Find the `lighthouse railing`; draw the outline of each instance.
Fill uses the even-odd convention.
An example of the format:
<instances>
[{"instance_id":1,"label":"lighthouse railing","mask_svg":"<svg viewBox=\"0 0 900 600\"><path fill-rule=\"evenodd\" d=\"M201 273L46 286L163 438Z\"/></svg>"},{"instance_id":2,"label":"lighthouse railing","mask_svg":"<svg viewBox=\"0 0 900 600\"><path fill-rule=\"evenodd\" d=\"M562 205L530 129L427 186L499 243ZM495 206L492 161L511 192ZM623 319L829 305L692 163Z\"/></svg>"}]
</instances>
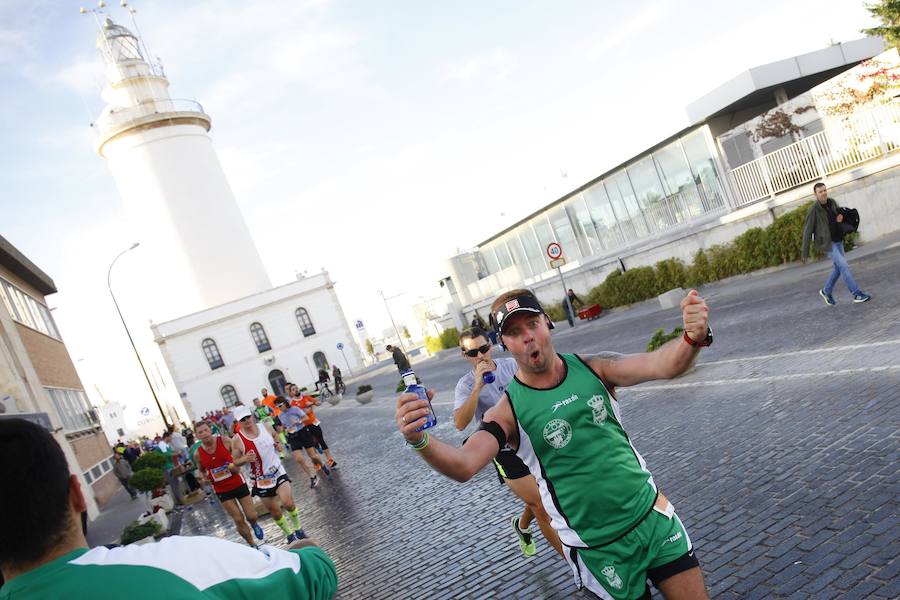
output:
<instances>
[{"instance_id":1,"label":"lighthouse railing","mask_svg":"<svg viewBox=\"0 0 900 600\"><path fill-rule=\"evenodd\" d=\"M161 98L148 100L132 106L120 108L112 107L105 111L92 125L99 137L106 137L138 125L161 118L168 118L194 115L204 120L209 120L200 103L189 99L181 99Z\"/></svg>"}]
</instances>

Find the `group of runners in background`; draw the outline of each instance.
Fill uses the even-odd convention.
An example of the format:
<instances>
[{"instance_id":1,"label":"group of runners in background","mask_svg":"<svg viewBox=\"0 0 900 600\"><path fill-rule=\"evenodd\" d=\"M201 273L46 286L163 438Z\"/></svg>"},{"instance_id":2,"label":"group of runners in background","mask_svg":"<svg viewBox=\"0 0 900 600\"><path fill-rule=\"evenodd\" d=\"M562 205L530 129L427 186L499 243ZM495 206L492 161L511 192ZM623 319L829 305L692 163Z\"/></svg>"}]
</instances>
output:
<instances>
[{"instance_id":1,"label":"group of runners in background","mask_svg":"<svg viewBox=\"0 0 900 600\"><path fill-rule=\"evenodd\" d=\"M316 398L304 394L295 384L287 383L284 388L285 396L271 396L266 388L262 389L262 399L254 399L252 408L240 404L218 422L203 419L194 425L198 440L191 452L191 458L201 475L201 482L210 485L226 511L233 520L241 536L253 547L265 539L264 531L257 523L258 517L252 501L253 495L259 498L285 536L287 544L305 538L290 482L282 460L290 456L310 479L310 489L320 484L319 471L328 476L338 466L325 440L320 421L315 416L314 407L321 403Z\"/></svg>"}]
</instances>

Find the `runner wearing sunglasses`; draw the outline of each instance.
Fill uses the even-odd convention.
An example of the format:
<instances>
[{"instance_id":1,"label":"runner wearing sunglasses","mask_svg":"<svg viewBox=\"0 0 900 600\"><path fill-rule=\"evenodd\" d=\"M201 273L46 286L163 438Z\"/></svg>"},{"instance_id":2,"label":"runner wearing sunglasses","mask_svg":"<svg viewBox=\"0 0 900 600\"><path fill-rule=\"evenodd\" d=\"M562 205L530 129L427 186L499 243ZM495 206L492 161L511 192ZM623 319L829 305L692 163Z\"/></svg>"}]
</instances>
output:
<instances>
[{"instance_id":1,"label":"runner wearing sunglasses","mask_svg":"<svg viewBox=\"0 0 900 600\"><path fill-rule=\"evenodd\" d=\"M484 329L476 326L463 331L460 336L461 355L473 367L458 381L455 391L453 419L458 430L463 431L477 415L477 424L481 423L483 414L497 403L518 369L515 359L509 358L491 359L492 346ZM534 556L536 549L530 527L532 521L536 519L545 538L561 555L561 547L557 533L550 527L550 518L542 504L537 483L528 468L510 447L506 446L500 450L493 461L501 483L506 483L511 491L525 503L522 513L511 517L511 525L517 536L520 548L525 556ZM494 381L486 384L483 376L487 373L493 373Z\"/></svg>"}]
</instances>

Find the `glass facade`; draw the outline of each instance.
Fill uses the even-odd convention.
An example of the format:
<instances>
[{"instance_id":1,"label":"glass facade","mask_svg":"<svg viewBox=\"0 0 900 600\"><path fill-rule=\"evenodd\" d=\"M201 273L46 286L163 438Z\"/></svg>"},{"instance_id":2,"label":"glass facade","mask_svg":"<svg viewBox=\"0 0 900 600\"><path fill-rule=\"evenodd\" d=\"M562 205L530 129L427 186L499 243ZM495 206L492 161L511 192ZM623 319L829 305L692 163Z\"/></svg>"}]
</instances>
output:
<instances>
[{"instance_id":1,"label":"glass facade","mask_svg":"<svg viewBox=\"0 0 900 600\"><path fill-rule=\"evenodd\" d=\"M61 338L49 309L43 304L13 284L4 279L0 279L0 296L11 318L19 323L61 341Z\"/></svg>"},{"instance_id":2,"label":"glass facade","mask_svg":"<svg viewBox=\"0 0 900 600\"><path fill-rule=\"evenodd\" d=\"M52 403L63 424L63 428L68 431L75 431L94 426L97 422L97 415L90 403L85 393L81 390L44 387Z\"/></svg>"},{"instance_id":3,"label":"glass facade","mask_svg":"<svg viewBox=\"0 0 900 600\"><path fill-rule=\"evenodd\" d=\"M637 157L629 164L541 213L503 236L479 248L488 276L518 264L525 276L538 275L550 269L545 249L550 242L556 241L562 245L565 257L571 261L608 252L666 230L689 223L692 219L725 209L726 205L724 190L715 160L716 152L704 126L679 137L660 149Z\"/></svg>"}]
</instances>

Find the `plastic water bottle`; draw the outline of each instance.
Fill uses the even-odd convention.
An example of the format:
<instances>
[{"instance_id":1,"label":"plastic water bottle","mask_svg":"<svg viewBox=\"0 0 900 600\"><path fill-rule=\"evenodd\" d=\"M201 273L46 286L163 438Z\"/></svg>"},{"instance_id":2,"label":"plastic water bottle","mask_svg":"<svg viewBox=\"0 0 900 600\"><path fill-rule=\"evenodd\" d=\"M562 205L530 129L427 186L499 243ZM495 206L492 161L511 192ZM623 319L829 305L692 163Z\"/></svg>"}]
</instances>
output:
<instances>
[{"instance_id":1,"label":"plastic water bottle","mask_svg":"<svg viewBox=\"0 0 900 600\"><path fill-rule=\"evenodd\" d=\"M426 416L426 422L415 430L420 431L433 427L437 424L437 420L429 399L428 399L425 387L418 384L416 375L412 369L408 369L401 374L403 381L406 385L405 393L415 393L419 400L427 400L429 413Z\"/></svg>"}]
</instances>

